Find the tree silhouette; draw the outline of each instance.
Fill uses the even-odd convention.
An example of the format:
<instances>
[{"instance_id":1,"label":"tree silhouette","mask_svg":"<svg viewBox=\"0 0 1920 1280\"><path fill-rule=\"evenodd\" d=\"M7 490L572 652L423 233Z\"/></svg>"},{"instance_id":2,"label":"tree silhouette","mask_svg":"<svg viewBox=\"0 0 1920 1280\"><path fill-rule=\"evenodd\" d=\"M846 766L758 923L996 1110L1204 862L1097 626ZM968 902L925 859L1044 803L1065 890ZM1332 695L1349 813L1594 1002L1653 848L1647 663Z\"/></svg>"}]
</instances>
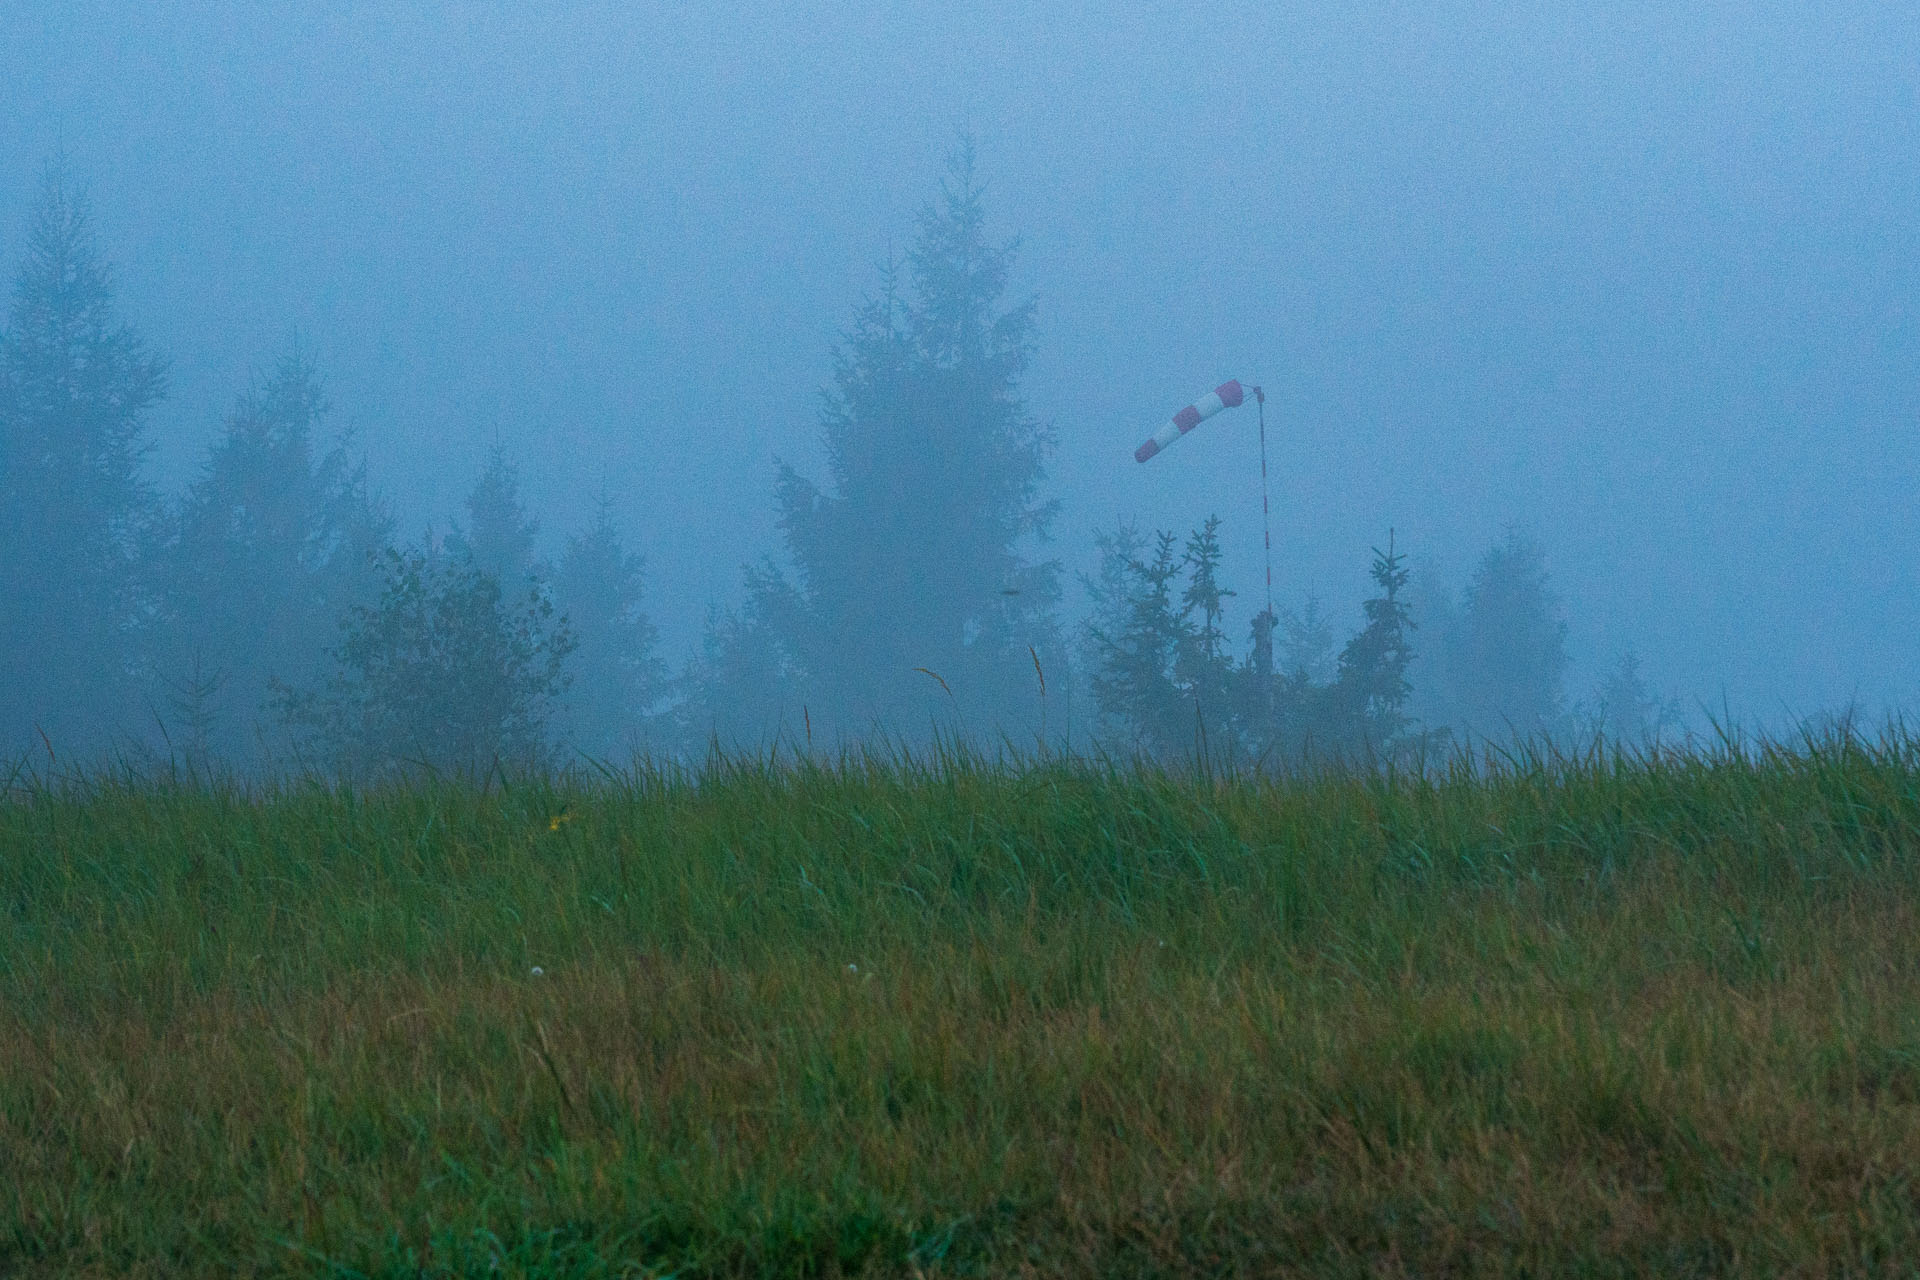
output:
<instances>
[{"instance_id":1,"label":"tree silhouette","mask_svg":"<svg viewBox=\"0 0 1920 1280\"><path fill-rule=\"evenodd\" d=\"M526 512L520 493L518 469L510 463L502 446L494 445L486 465L465 501L468 519L464 526L456 526L445 539L448 552L457 558L463 558L498 581L503 592L512 595L523 591L530 581L546 576L536 559L537 521Z\"/></svg>"},{"instance_id":2,"label":"tree silhouette","mask_svg":"<svg viewBox=\"0 0 1920 1280\"><path fill-rule=\"evenodd\" d=\"M985 730L1035 727L1040 706L1031 648L1050 669L1065 669L1053 617L1059 594L1057 565L1028 558L1052 519L1056 505L1039 497L1051 435L1027 413L1018 389L1031 343L1033 304L1000 305L1015 247L988 239L983 195L969 142L951 156L939 203L924 210L908 263L911 290L904 298L890 266L880 298L863 307L835 353L833 381L821 413L830 482L823 488L782 463L776 486L789 570L769 564L749 575L751 614L767 633L754 641L764 657L779 655L793 694L819 732L859 738L877 727L913 738L940 724Z\"/></svg>"},{"instance_id":3,"label":"tree silhouette","mask_svg":"<svg viewBox=\"0 0 1920 1280\"><path fill-rule=\"evenodd\" d=\"M1404 555L1398 552L1390 535L1388 550L1375 549L1370 573L1379 593L1364 602L1365 626L1348 641L1339 655L1337 676L1331 691L1330 744L1355 757L1390 758L1401 746L1410 726L1405 710L1411 687L1406 675L1414 654L1410 636L1415 627L1403 595L1408 578Z\"/></svg>"},{"instance_id":4,"label":"tree silhouette","mask_svg":"<svg viewBox=\"0 0 1920 1280\"><path fill-rule=\"evenodd\" d=\"M610 501L602 497L590 529L569 539L553 578L554 604L578 641L571 662L572 681L566 700L566 733L574 746L598 758L614 758L649 744L656 705L665 691L664 671L655 652L658 634L642 608L644 561L626 550L613 520Z\"/></svg>"},{"instance_id":5,"label":"tree silhouette","mask_svg":"<svg viewBox=\"0 0 1920 1280\"><path fill-rule=\"evenodd\" d=\"M335 652L335 668L322 687L283 691L279 706L288 725L298 731L311 758L357 774L416 767L473 774L499 763L530 768L550 762L552 704L565 688L564 663L575 642L541 590L534 587L518 598L504 597L498 579L465 558L432 556L423 550L389 550L383 561L380 599L352 609Z\"/></svg>"},{"instance_id":6,"label":"tree silhouette","mask_svg":"<svg viewBox=\"0 0 1920 1280\"><path fill-rule=\"evenodd\" d=\"M1173 533L1157 533L1148 558L1146 541L1133 526L1123 525L1116 532L1098 538L1101 555L1100 577L1089 585L1096 607L1084 630L1090 686L1100 713L1102 736L1115 747L1166 759L1192 747L1196 714L1180 682L1179 664L1193 646L1187 614L1174 606L1174 594L1183 565Z\"/></svg>"},{"instance_id":7,"label":"tree silhouette","mask_svg":"<svg viewBox=\"0 0 1920 1280\"><path fill-rule=\"evenodd\" d=\"M367 494L363 465L351 460L344 442L321 454L313 438L328 406L313 362L297 352L283 358L268 381L240 397L192 486L165 522L153 569L160 596L149 653L153 677L193 753L236 763L258 749L276 686L312 684L323 674L340 619L356 604L369 603L378 588L376 557L389 539L390 522Z\"/></svg>"},{"instance_id":8,"label":"tree silhouette","mask_svg":"<svg viewBox=\"0 0 1920 1280\"><path fill-rule=\"evenodd\" d=\"M1479 738L1523 738L1560 732L1566 725L1564 693L1566 623L1560 599L1550 585L1544 554L1537 544L1513 527L1479 561L1466 592L1464 605L1444 650L1447 684L1455 727Z\"/></svg>"},{"instance_id":9,"label":"tree silhouette","mask_svg":"<svg viewBox=\"0 0 1920 1280\"><path fill-rule=\"evenodd\" d=\"M36 727L65 747L87 752L104 747L121 727L131 685L136 627L141 614L136 552L156 506L138 473L149 411L166 389L163 365L115 314L109 271L97 248L87 202L56 162L46 169L0 347L0 740L18 747L34 739Z\"/></svg>"}]
</instances>

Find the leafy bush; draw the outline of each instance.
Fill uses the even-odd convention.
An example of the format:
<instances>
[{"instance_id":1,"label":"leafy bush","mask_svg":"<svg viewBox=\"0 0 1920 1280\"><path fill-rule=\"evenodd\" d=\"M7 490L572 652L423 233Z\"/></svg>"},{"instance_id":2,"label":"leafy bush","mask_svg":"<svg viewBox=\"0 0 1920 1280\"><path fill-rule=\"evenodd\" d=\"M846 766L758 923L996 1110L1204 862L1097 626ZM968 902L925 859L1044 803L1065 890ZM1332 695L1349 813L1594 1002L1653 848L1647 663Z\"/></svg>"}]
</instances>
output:
<instances>
[{"instance_id":1,"label":"leafy bush","mask_svg":"<svg viewBox=\"0 0 1920 1280\"><path fill-rule=\"evenodd\" d=\"M304 733L304 750L350 773L380 772L409 766L473 774L501 762L530 767L546 761L550 747L548 724L553 702L568 684L562 665L576 642L563 621L557 623L545 591L536 585L518 603L504 598L498 580L466 558L440 558L419 550L389 550L384 557L382 594L374 606L355 606L344 626L344 639L334 652L335 669L321 690L283 690L280 707L289 724Z\"/></svg>"}]
</instances>

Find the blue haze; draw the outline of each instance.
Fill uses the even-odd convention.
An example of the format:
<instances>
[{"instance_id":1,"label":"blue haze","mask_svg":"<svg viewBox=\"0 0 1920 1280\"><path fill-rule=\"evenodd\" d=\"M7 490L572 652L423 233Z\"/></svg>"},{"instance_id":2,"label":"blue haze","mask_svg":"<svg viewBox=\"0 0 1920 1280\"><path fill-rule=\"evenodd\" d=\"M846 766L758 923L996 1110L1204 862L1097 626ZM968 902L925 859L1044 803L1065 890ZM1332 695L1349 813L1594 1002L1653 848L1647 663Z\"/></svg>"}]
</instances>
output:
<instances>
[{"instance_id":1,"label":"blue haze","mask_svg":"<svg viewBox=\"0 0 1920 1280\"><path fill-rule=\"evenodd\" d=\"M1510 521L1539 539L1570 612L1575 694L1631 643L1654 684L1745 717L1913 705L1920 665L1920 24L1904 5L1383 3L552 5L7 0L0 15L0 255L11 272L45 158L59 151L88 186L125 315L172 363L172 393L154 419L152 474L169 491L183 484L235 395L298 337L315 355L406 535L448 524L496 441L518 462L550 548L587 522L602 485L649 568L649 604L673 661L694 644L707 602L738 599L741 561L776 547L771 486L776 455L818 474L817 409L831 343L936 190L942 153L963 129L977 138L995 225L1023 239L1013 292L1040 299L1030 405L1058 431L1056 555L1089 568L1093 534L1121 517L1181 530L1223 515L1237 637L1258 604L1261 530L1253 418L1227 414L1143 468L1129 454L1168 414L1229 375L1269 388L1278 587L1285 602L1313 589L1354 622L1370 547L1388 534L1455 584Z\"/></svg>"}]
</instances>

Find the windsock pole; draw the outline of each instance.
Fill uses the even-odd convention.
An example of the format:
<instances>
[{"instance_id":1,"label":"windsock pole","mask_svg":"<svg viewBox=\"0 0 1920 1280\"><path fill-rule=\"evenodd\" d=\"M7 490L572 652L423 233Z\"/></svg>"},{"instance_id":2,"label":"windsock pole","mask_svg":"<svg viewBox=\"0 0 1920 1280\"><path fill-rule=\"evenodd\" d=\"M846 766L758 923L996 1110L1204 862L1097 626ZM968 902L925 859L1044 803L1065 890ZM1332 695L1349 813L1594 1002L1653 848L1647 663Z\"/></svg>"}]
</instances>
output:
<instances>
[{"instance_id":1,"label":"windsock pole","mask_svg":"<svg viewBox=\"0 0 1920 1280\"><path fill-rule=\"evenodd\" d=\"M1269 488L1268 481L1266 439L1264 424L1264 393L1261 387L1252 387L1257 403L1261 465L1263 511L1263 531L1265 562L1265 594L1266 612L1270 620L1275 619L1272 594L1271 532Z\"/></svg>"},{"instance_id":2,"label":"windsock pole","mask_svg":"<svg viewBox=\"0 0 1920 1280\"><path fill-rule=\"evenodd\" d=\"M1263 511L1263 527L1266 580L1266 606L1268 619L1273 619L1271 572L1271 530L1264 419L1264 392L1260 386L1245 386L1237 380L1229 380L1204 397L1181 410L1151 438L1140 445L1135 454L1136 461L1144 464L1174 441L1223 409L1240 406L1249 392L1258 404Z\"/></svg>"}]
</instances>

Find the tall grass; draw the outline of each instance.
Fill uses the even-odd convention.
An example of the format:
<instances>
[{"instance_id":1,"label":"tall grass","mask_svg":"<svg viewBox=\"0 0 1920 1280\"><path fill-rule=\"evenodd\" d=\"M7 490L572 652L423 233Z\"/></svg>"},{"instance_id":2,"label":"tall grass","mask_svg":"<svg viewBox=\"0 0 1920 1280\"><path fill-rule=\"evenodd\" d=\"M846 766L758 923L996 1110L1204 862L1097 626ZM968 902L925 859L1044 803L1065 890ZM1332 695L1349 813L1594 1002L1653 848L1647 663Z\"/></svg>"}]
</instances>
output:
<instances>
[{"instance_id":1,"label":"tall grass","mask_svg":"<svg viewBox=\"0 0 1920 1280\"><path fill-rule=\"evenodd\" d=\"M1056 759L993 763L967 754L786 763L715 760L703 769L356 787L291 782L263 789L115 775L22 785L0 809L0 1272L621 1275L1888 1272L1920 1256L1920 742L1898 733L1650 754L1520 755L1491 767L1260 781Z\"/></svg>"}]
</instances>

